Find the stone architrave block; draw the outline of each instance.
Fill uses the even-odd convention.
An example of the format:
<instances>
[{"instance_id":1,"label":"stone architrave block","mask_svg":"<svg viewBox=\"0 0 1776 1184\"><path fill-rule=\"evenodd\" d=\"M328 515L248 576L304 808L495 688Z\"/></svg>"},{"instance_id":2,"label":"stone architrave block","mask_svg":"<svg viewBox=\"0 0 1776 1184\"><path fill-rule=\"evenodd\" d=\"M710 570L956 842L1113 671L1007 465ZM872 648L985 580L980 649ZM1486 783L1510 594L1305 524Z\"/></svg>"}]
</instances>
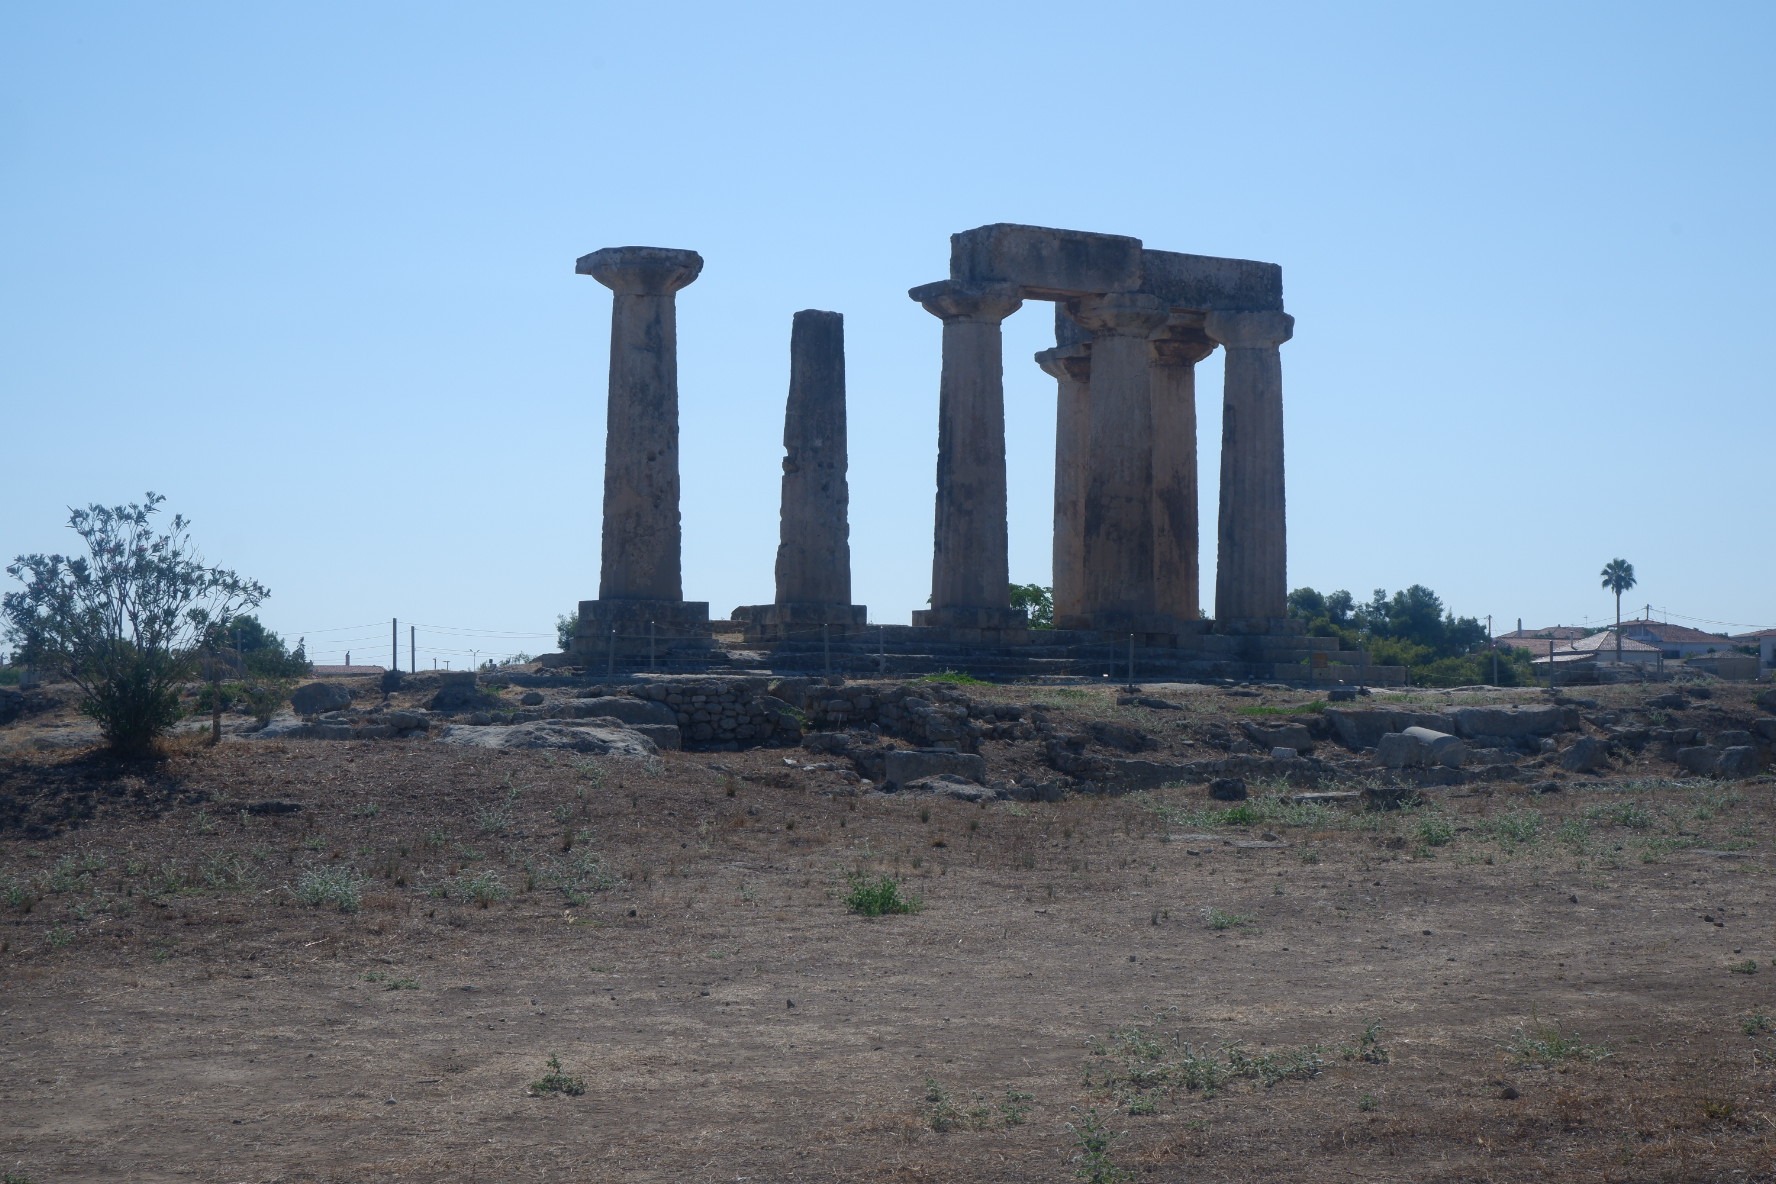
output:
<instances>
[{"instance_id":1,"label":"stone architrave block","mask_svg":"<svg viewBox=\"0 0 1776 1184\"><path fill-rule=\"evenodd\" d=\"M1140 290L1158 297L1174 308L1208 311L1223 310L1280 310L1284 307L1281 266L1258 261L1205 256L1147 249L1141 252L1143 274Z\"/></svg>"},{"instance_id":2,"label":"stone architrave block","mask_svg":"<svg viewBox=\"0 0 1776 1184\"><path fill-rule=\"evenodd\" d=\"M1139 238L1014 224L992 224L951 235L951 279L973 283L1008 283L1017 285L1026 295L1041 298L1140 290L1142 279L1142 247Z\"/></svg>"},{"instance_id":3,"label":"stone architrave block","mask_svg":"<svg viewBox=\"0 0 1776 1184\"><path fill-rule=\"evenodd\" d=\"M984 783L986 776L986 764L983 756L944 750L891 750L885 756L884 789L901 787L920 779L946 774L954 774L978 783Z\"/></svg>"},{"instance_id":4,"label":"stone architrave block","mask_svg":"<svg viewBox=\"0 0 1776 1184\"><path fill-rule=\"evenodd\" d=\"M1486 737L1499 737L1511 739L1552 736L1560 732L1576 730L1580 723L1577 708L1550 705L1514 708L1474 706L1451 709L1443 713L1450 730L1463 738Z\"/></svg>"}]
</instances>

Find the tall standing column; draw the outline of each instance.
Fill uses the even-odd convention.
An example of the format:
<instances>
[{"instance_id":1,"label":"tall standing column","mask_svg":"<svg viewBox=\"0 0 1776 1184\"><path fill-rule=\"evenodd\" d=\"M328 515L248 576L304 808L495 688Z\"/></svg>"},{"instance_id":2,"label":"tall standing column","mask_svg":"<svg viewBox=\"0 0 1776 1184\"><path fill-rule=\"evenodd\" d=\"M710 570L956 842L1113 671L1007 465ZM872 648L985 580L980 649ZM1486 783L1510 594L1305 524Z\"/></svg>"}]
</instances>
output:
<instances>
[{"instance_id":1,"label":"tall standing column","mask_svg":"<svg viewBox=\"0 0 1776 1184\"><path fill-rule=\"evenodd\" d=\"M576 272L590 275L613 291L604 490L600 600L678 600L682 599L678 392L677 386L675 293L697 279L703 259L693 251L648 247L619 247L603 249L578 259Z\"/></svg>"},{"instance_id":2,"label":"tall standing column","mask_svg":"<svg viewBox=\"0 0 1776 1184\"><path fill-rule=\"evenodd\" d=\"M619 657L706 651L711 646L707 603L682 600L679 440L675 293L698 278L703 260L694 251L634 246L601 249L577 260L576 273L590 275L613 290L599 599L581 601L572 652L583 664L612 663Z\"/></svg>"},{"instance_id":3,"label":"tall standing column","mask_svg":"<svg viewBox=\"0 0 1776 1184\"><path fill-rule=\"evenodd\" d=\"M786 410L779 546L776 562L777 604L850 604L851 582L848 525L847 438L843 317L835 312L804 310L793 314L790 381Z\"/></svg>"},{"instance_id":4,"label":"tall standing column","mask_svg":"<svg viewBox=\"0 0 1776 1184\"><path fill-rule=\"evenodd\" d=\"M1174 313L1161 336L1151 342L1152 357L1154 556L1155 611L1190 622L1200 619L1198 453L1195 399L1195 365L1215 349L1215 343L1201 331L1201 317Z\"/></svg>"},{"instance_id":5,"label":"tall standing column","mask_svg":"<svg viewBox=\"0 0 1776 1184\"><path fill-rule=\"evenodd\" d=\"M1154 614L1153 424L1148 341L1167 321L1167 308L1159 299L1145 294L1117 293L1079 299L1068 306L1076 321L1093 332L1091 361L1090 428L1084 504L1084 613L1094 628L1116 628Z\"/></svg>"},{"instance_id":6,"label":"tall standing column","mask_svg":"<svg viewBox=\"0 0 1776 1184\"><path fill-rule=\"evenodd\" d=\"M746 622L745 640L761 642L843 635L866 623L867 608L850 604L851 582L848 518L848 459L843 316L836 312L805 310L793 314L789 388L784 425L779 546L776 559L776 598L773 604L736 607L732 619Z\"/></svg>"},{"instance_id":7,"label":"tall standing column","mask_svg":"<svg viewBox=\"0 0 1776 1184\"><path fill-rule=\"evenodd\" d=\"M1052 582L1055 623L1064 628L1076 624L1084 609L1084 491L1090 428L1090 345L1086 344L1040 351L1034 358L1043 371L1058 381L1055 451Z\"/></svg>"},{"instance_id":8,"label":"tall standing column","mask_svg":"<svg viewBox=\"0 0 1776 1184\"><path fill-rule=\"evenodd\" d=\"M1215 616L1220 624L1284 618L1287 610L1286 525L1283 411L1279 346L1292 336L1294 318L1280 311L1209 312L1203 325L1208 336L1226 347Z\"/></svg>"},{"instance_id":9,"label":"tall standing column","mask_svg":"<svg viewBox=\"0 0 1776 1184\"><path fill-rule=\"evenodd\" d=\"M946 280L912 289L908 294L943 322L935 528L931 609L913 614L915 624L963 628L1017 629L1025 615L1009 607L1009 579L1002 344L1001 322L1022 304L1015 286Z\"/></svg>"}]
</instances>

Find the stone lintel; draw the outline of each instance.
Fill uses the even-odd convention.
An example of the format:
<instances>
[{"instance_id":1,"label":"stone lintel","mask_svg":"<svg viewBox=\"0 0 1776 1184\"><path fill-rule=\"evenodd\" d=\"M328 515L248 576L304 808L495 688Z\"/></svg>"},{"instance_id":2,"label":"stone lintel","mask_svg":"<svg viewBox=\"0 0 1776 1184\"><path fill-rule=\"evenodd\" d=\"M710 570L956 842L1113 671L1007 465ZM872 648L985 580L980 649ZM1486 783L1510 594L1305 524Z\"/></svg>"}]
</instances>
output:
<instances>
[{"instance_id":1,"label":"stone lintel","mask_svg":"<svg viewBox=\"0 0 1776 1184\"><path fill-rule=\"evenodd\" d=\"M1139 238L1014 224L993 224L951 235L951 278L976 283L1004 282L1017 285L1027 297L1049 299L1076 294L1138 290L1141 286L1142 247Z\"/></svg>"},{"instance_id":2,"label":"stone lintel","mask_svg":"<svg viewBox=\"0 0 1776 1184\"><path fill-rule=\"evenodd\" d=\"M1279 265L1263 262L1145 249L1141 252L1142 279L1138 289L1156 296L1175 308L1202 310L1281 310L1283 306L1282 272Z\"/></svg>"}]
</instances>

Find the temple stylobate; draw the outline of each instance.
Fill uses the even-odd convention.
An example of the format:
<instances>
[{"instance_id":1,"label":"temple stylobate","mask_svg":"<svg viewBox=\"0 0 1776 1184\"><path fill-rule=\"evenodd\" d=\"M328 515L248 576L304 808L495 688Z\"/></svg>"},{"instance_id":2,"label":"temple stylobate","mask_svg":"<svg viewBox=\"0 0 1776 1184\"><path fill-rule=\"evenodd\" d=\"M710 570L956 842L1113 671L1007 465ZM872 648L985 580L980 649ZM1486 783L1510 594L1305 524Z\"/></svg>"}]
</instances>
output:
<instances>
[{"instance_id":1,"label":"temple stylobate","mask_svg":"<svg viewBox=\"0 0 1776 1184\"><path fill-rule=\"evenodd\" d=\"M1257 634L1286 633L1286 527L1280 345L1291 337L1292 318L1283 311L1281 269L1275 264L1150 250L1136 238L999 223L952 235L950 277L908 293L944 322L931 608L914 614L915 624L1009 636L1026 625L1009 603L1003 371L1001 323L1030 299L1056 303L1057 345L1035 359L1058 382L1053 573L1058 627L1138 635L1160 645L1204 632L1200 597L1194 366L1220 345L1226 352L1216 584L1216 631Z\"/></svg>"}]
</instances>

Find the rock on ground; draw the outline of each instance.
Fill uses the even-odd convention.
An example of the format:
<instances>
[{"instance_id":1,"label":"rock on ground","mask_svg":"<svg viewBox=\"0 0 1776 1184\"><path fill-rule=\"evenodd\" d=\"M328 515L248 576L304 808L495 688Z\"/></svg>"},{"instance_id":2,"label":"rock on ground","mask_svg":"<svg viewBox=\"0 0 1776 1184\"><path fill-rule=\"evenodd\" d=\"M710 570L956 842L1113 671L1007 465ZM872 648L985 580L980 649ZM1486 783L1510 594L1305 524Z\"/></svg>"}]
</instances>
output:
<instances>
[{"instance_id":1,"label":"rock on ground","mask_svg":"<svg viewBox=\"0 0 1776 1184\"><path fill-rule=\"evenodd\" d=\"M953 774L977 783L986 781L986 765L984 757L977 754L968 754L945 750L892 750L885 754L884 789L890 789L907 785L914 781L944 774Z\"/></svg>"},{"instance_id":2,"label":"rock on ground","mask_svg":"<svg viewBox=\"0 0 1776 1184\"><path fill-rule=\"evenodd\" d=\"M537 721L510 726L476 726L454 725L444 727L437 738L443 742L470 747L501 749L565 749L602 755L643 757L655 755L659 750L651 739L628 727L570 725L547 721Z\"/></svg>"},{"instance_id":3,"label":"rock on ground","mask_svg":"<svg viewBox=\"0 0 1776 1184\"><path fill-rule=\"evenodd\" d=\"M315 682L298 687L290 696L291 705L298 714L309 716L342 709L350 706L352 699L349 689L337 683Z\"/></svg>"}]
</instances>

